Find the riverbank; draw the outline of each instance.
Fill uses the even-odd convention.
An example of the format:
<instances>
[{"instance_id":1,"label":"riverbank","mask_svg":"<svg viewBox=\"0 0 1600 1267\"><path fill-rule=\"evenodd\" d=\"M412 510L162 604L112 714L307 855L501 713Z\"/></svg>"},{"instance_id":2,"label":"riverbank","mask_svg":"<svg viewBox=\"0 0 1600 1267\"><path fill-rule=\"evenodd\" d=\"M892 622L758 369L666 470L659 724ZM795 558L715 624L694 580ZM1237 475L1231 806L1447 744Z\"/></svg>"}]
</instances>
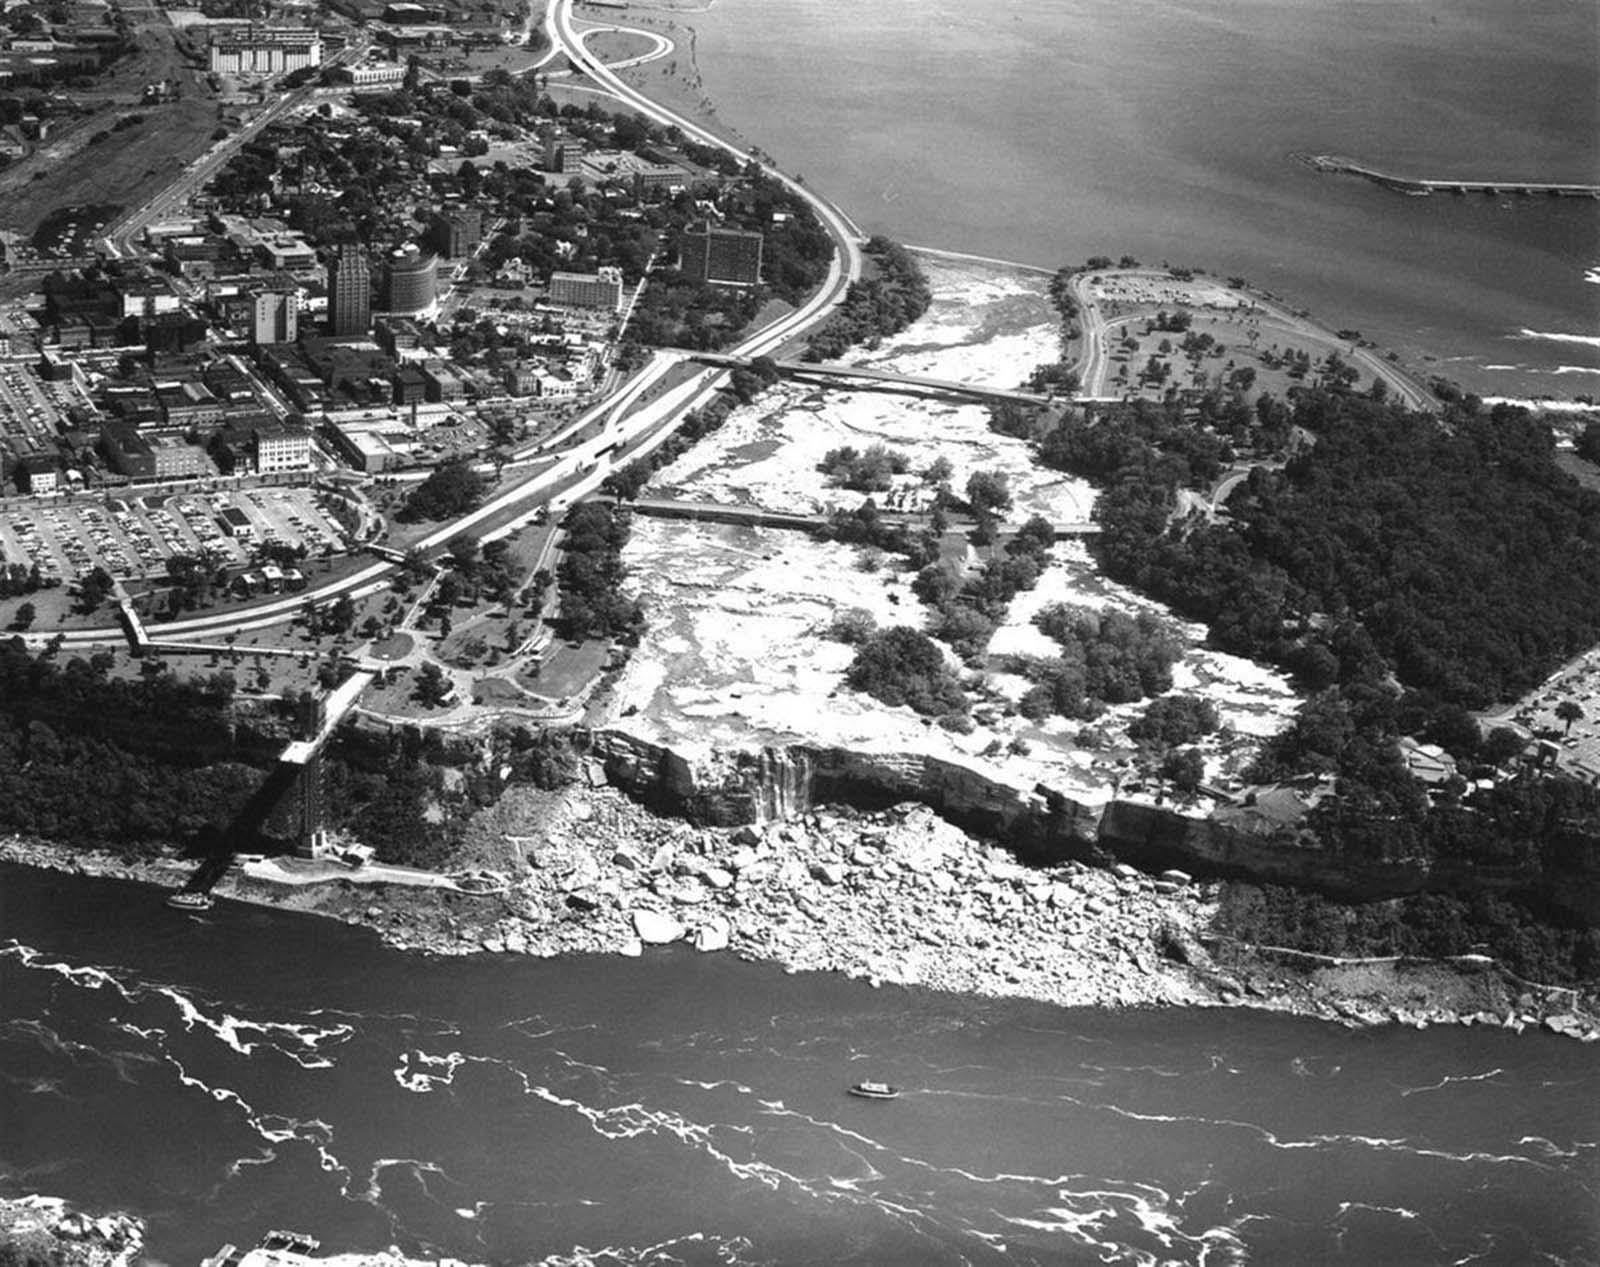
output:
<instances>
[{"instance_id":1,"label":"riverbank","mask_svg":"<svg viewBox=\"0 0 1600 1267\"><path fill-rule=\"evenodd\" d=\"M0 1248L5 1251L4 1261L27 1267L45 1263L53 1267L129 1267L140 1260L144 1242L145 1227L141 1220L123 1213L95 1216L71 1208L63 1199L39 1195L30 1195L12 1199L0 1199Z\"/></svg>"},{"instance_id":2,"label":"riverbank","mask_svg":"<svg viewBox=\"0 0 1600 1267\"><path fill-rule=\"evenodd\" d=\"M278 885L231 872L216 891L223 898L327 917L370 928L393 947L433 955L643 955L648 946L680 942L801 971L831 971L857 979L987 997L1029 999L1066 1007L1244 1006L1356 1025L1474 1024L1546 1030L1589 1041L1600 1038L1600 1018L1579 1007L1573 992L1519 982L1490 963L1344 962L1222 944L1208 935L1219 889L1175 873L1153 878L1124 865L1107 871L1075 862L1043 869L1023 867L1003 848L971 838L919 804L870 813L827 807L781 823L708 830L654 814L609 787L576 787L555 795L515 787L475 825L475 864L503 868L505 892L481 898L446 890L332 881L316 885ZM178 859L142 862L15 838L0 842L0 861L177 888L189 871Z\"/></svg>"}]
</instances>

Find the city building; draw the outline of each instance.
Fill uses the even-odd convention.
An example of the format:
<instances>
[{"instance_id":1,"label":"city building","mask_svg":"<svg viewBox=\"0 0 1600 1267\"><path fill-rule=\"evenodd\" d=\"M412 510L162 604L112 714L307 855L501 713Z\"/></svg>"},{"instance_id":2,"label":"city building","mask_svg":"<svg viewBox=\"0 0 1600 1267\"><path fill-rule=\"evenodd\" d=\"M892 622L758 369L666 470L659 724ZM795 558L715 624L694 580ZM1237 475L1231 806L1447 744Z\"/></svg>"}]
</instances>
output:
<instances>
[{"instance_id":1,"label":"city building","mask_svg":"<svg viewBox=\"0 0 1600 1267\"><path fill-rule=\"evenodd\" d=\"M547 171L558 174L577 174L581 169L587 149L583 141L563 133L555 132L545 138L544 165Z\"/></svg>"},{"instance_id":2,"label":"city building","mask_svg":"<svg viewBox=\"0 0 1600 1267\"><path fill-rule=\"evenodd\" d=\"M298 339L298 295L291 291L265 291L254 295L251 340L256 343L292 343Z\"/></svg>"},{"instance_id":3,"label":"city building","mask_svg":"<svg viewBox=\"0 0 1600 1267\"><path fill-rule=\"evenodd\" d=\"M60 474L58 464L54 458L39 456L31 456L20 459L16 471L19 487L24 491L38 495L50 494L58 491L60 486Z\"/></svg>"},{"instance_id":4,"label":"city building","mask_svg":"<svg viewBox=\"0 0 1600 1267\"><path fill-rule=\"evenodd\" d=\"M427 398L427 382L422 370L414 365L402 365L392 377L393 404L402 407L423 403Z\"/></svg>"},{"instance_id":5,"label":"city building","mask_svg":"<svg viewBox=\"0 0 1600 1267\"><path fill-rule=\"evenodd\" d=\"M264 475L311 470L312 464L310 433L303 429L279 426L255 428L255 456L257 473Z\"/></svg>"},{"instance_id":6,"label":"city building","mask_svg":"<svg viewBox=\"0 0 1600 1267\"><path fill-rule=\"evenodd\" d=\"M703 220L686 228L680 242L680 271L693 279L718 285L752 286L760 282L764 238L761 233L714 226Z\"/></svg>"},{"instance_id":7,"label":"city building","mask_svg":"<svg viewBox=\"0 0 1600 1267\"><path fill-rule=\"evenodd\" d=\"M321 65L322 44L317 31L299 27L250 23L241 25L229 24L213 24L211 28L210 69L214 74L238 77L271 77Z\"/></svg>"},{"instance_id":8,"label":"city building","mask_svg":"<svg viewBox=\"0 0 1600 1267\"><path fill-rule=\"evenodd\" d=\"M364 336L371 327L371 285L370 268L364 251L357 247L345 247L340 250L337 260L329 267L328 284L329 331L336 337Z\"/></svg>"},{"instance_id":9,"label":"city building","mask_svg":"<svg viewBox=\"0 0 1600 1267\"><path fill-rule=\"evenodd\" d=\"M464 398L466 394L466 384L461 375L444 361L428 361L422 367L426 401L430 403L450 403Z\"/></svg>"},{"instance_id":10,"label":"city building","mask_svg":"<svg viewBox=\"0 0 1600 1267\"><path fill-rule=\"evenodd\" d=\"M185 442L180 436L143 435L125 424L110 424L102 432L101 449L112 469L132 480L166 480L216 475L216 469L204 450Z\"/></svg>"},{"instance_id":11,"label":"city building","mask_svg":"<svg viewBox=\"0 0 1600 1267\"><path fill-rule=\"evenodd\" d=\"M606 266L591 274L557 271L552 274L549 290L550 301L554 304L572 307L597 308L615 311L621 306L623 283L621 270L614 266Z\"/></svg>"},{"instance_id":12,"label":"city building","mask_svg":"<svg viewBox=\"0 0 1600 1267\"><path fill-rule=\"evenodd\" d=\"M433 223L432 242L441 255L452 260L470 257L477 249L482 239L482 211L475 207L451 207L444 209L435 216Z\"/></svg>"},{"instance_id":13,"label":"city building","mask_svg":"<svg viewBox=\"0 0 1600 1267\"><path fill-rule=\"evenodd\" d=\"M376 89L396 86L404 81L407 69L403 63L391 62L340 68L339 76L357 89Z\"/></svg>"},{"instance_id":14,"label":"city building","mask_svg":"<svg viewBox=\"0 0 1600 1267\"><path fill-rule=\"evenodd\" d=\"M394 251L386 261L384 273L383 310L388 313L413 314L425 311L434 303L436 296L436 260L432 254L412 245Z\"/></svg>"}]
</instances>

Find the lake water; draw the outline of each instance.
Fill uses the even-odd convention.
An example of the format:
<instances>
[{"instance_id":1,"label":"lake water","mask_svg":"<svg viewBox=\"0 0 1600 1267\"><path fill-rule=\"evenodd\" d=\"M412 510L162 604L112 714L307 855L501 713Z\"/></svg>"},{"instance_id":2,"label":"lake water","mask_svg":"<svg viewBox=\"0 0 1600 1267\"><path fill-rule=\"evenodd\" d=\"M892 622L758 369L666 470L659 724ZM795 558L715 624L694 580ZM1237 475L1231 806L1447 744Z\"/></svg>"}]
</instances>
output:
<instances>
[{"instance_id":1,"label":"lake water","mask_svg":"<svg viewBox=\"0 0 1600 1267\"><path fill-rule=\"evenodd\" d=\"M670 949L635 960L424 959L384 949L372 935L327 921L224 904L202 918L169 911L149 888L0 867L0 1191L37 1190L145 1216L152 1259L177 1266L280 1225L321 1236L326 1252L385 1248L478 1262L875 1264L1451 1262L1595 1261L1600 1255L1600 1063L1594 1047L1541 1035L1469 1030L1349 1032L1326 1024L1233 1011L1096 1012L893 990ZM906 1087L892 1104L850 1099L845 1087L870 1076Z\"/></svg>"},{"instance_id":2,"label":"lake water","mask_svg":"<svg viewBox=\"0 0 1600 1267\"><path fill-rule=\"evenodd\" d=\"M678 19L696 29L698 70L721 118L834 200L863 226L909 242L1051 266L1122 253L1243 276L1339 327L1354 329L1483 393L1600 395L1600 204L1592 200L1482 196L1409 198L1352 178L1320 175L1290 159L1294 152L1333 152L1416 177L1600 182L1600 25L1589 0L1349 0L994 0L978 5L956 0L721 0Z\"/></svg>"}]
</instances>

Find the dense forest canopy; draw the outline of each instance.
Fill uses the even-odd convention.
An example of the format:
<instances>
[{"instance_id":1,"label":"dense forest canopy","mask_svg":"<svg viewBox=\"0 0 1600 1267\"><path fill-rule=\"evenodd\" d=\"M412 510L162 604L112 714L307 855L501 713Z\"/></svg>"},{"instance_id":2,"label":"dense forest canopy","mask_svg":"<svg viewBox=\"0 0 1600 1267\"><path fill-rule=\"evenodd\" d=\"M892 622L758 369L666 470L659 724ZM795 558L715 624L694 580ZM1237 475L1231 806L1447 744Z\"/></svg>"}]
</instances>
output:
<instances>
[{"instance_id":1,"label":"dense forest canopy","mask_svg":"<svg viewBox=\"0 0 1600 1267\"><path fill-rule=\"evenodd\" d=\"M1039 445L1043 461L1109 481L1097 513L1105 530L1097 548L1108 572L1209 623L1216 640L1227 649L1288 664L1312 677L1338 669L1310 647L1328 645L1324 630L1341 622L1357 622L1401 683L1443 703L1478 707L1522 693L1600 637L1600 500L1557 467L1549 429L1517 408L1452 408L1442 421L1364 397L1307 390L1292 403L1287 421L1306 438L1279 471L1259 466L1230 494L1223 514L1173 519L1177 488L1205 488L1221 471L1216 441L1157 406L1139 405L1065 423Z\"/></svg>"}]
</instances>

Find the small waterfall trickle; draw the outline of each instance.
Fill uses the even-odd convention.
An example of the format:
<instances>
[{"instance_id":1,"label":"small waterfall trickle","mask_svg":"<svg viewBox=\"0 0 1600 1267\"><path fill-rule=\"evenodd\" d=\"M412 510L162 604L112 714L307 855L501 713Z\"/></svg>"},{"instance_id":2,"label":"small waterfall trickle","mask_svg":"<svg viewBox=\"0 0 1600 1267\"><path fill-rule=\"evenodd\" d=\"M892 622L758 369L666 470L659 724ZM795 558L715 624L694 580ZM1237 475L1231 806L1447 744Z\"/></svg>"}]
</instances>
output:
<instances>
[{"instance_id":1,"label":"small waterfall trickle","mask_svg":"<svg viewBox=\"0 0 1600 1267\"><path fill-rule=\"evenodd\" d=\"M811 754L803 748L782 748L764 747L758 755L753 772L752 801L758 823L788 820L810 809L812 804L813 763Z\"/></svg>"}]
</instances>

